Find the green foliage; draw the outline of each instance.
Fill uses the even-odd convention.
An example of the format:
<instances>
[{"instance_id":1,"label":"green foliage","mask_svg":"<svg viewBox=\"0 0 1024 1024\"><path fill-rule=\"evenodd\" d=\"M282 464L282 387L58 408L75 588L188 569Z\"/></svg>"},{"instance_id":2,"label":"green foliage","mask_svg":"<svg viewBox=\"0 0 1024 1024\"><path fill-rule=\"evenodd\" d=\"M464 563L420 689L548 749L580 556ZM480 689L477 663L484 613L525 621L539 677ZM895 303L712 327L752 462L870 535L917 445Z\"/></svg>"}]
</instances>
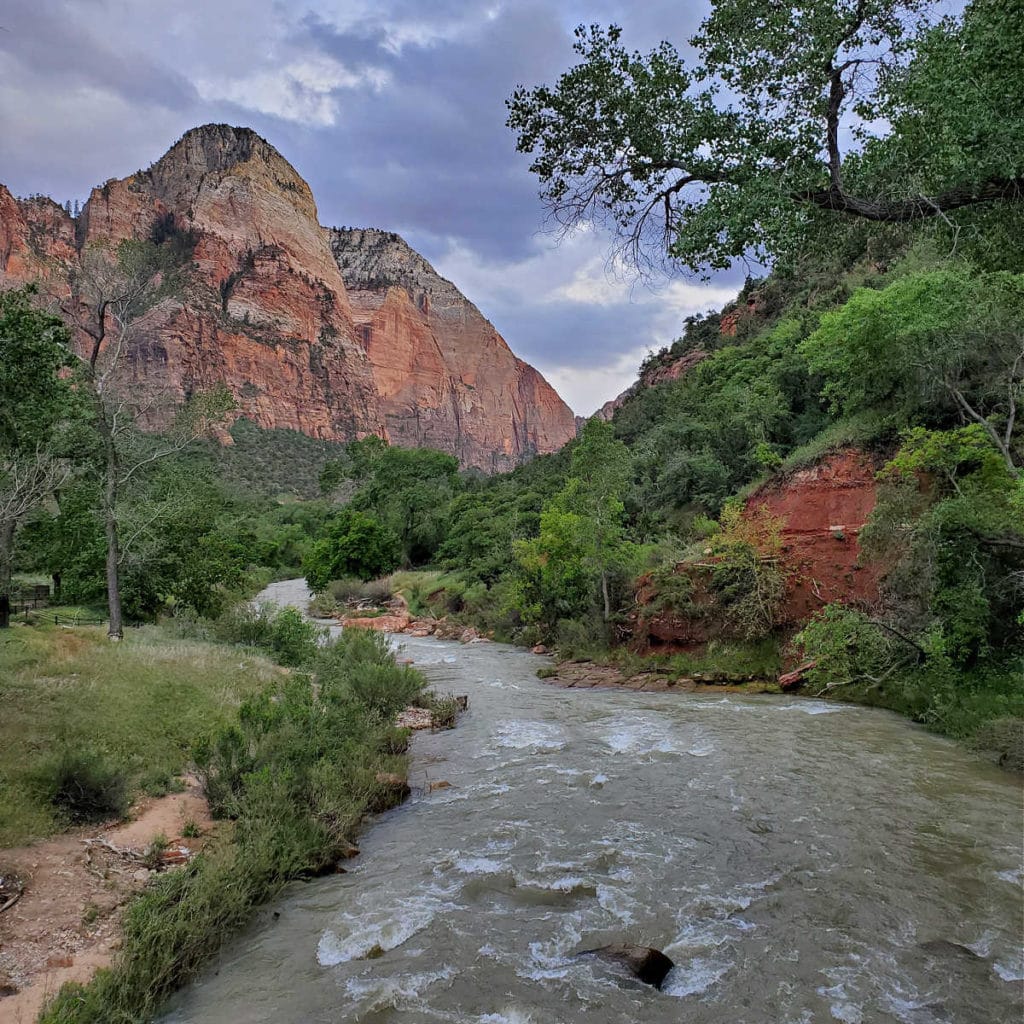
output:
<instances>
[{"instance_id":1,"label":"green foliage","mask_svg":"<svg viewBox=\"0 0 1024 1024\"><path fill-rule=\"evenodd\" d=\"M400 559L398 538L384 523L370 515L347 507L327 521L322 538L312 545L303 564L304 574L313 592L322 592L331 581L344 577L354 577L366 581L380 576L397 567Z\"/></svg>"},{"instance_id":2,"label":"green foliage","mask_svg":"<svg viewBox=\"0 0 1024 1024\"><path fill-rule=\"evenodd\" d=\"M958 665L969 665L993 652L1022 644L1021 615L1024 610L1024 526L1022 481L1011 473L982 426L976 424L943 433L918 427L908 432L899 451L883 470L878 503L861 541L869 554L895 563L886 580L887 593L906 622L918 629L933 631L945 655Z\"/></svg>"},{"instance_id":3,"label":"green foliage","mask_svg":"<svg viewBox=\"0 0 1024 1024\"><path fill-rule=\"evenodd\" d=\"M274 604L243 602L227 610L214 624L214 633L220 641L261 649L271 654L283 665L297 666L310 663L315 656L323 636L323 630L307 620L295 609L290 607L280 608Z\"/></svg>"},{"instance_id":4,"label":"green foliage","mask_svg":"<svg viewBox=\"0 0 1024 1024\"><path fill-rule=\"evenodd\" d=\"M112 763L101 751L85 746L72 746L65 742L51 758L37 769L33 782L40 799L51 805L64 820L71 824L79 824L102 821L122 817L128 808L128 780L122 767Z\"/></svg>"},{"instance_id":5,"label":"green foliage","mask_svg":"<svg viewBox=\"0 0 1024 1024\"><path fill-rule=\"evenodd\" d=\"M288 880L329 871L346 847L366 809L388 807L399 795L393 785L378 780L378 773L400 769L390 720L396 710L421 692L422 678L407 666L397 666L382 637L353 631L317 659L316 680L301 672L273 682L240 706L237 721L214 730L194 748L195 758L214 813L235 819L232 842L218 841L181 869L158 876L125 911L122 948L112 969L100 971L88 985L65 986L40 1018L48 1024L124 1024L154 1017L170 993L195 976L228 937L248 920L256 906L276 896Z\"/></svg>"},{"instance_id":6,"label":"green foliage","mask_svg":"<svg viewBox=\"0 0 1024 1024\"><path fill-rule=\"evenodd\" d=\"M69 332L61 319L36 308L36 289L28 287L16 290L0 291L0 457L13 450L26 450L40 443L50 443L54 429L67 415L73 402L73 394L68 381L59 375L71 363L68 351Z\"/></svg>"},{"instance_id":7,"label":"green foliage","mask_svg":"<svg viewBox=\"0 0 1024 1024\"><path fill-rule=\"evenodd\" d=\"M692 514L717 514L723 501L738 488L775 467L792 451L809 440L828 423L828 415L822 410L817 386L797 348L812 318L792 316L757 332L744 345L725 345L688 372L680 381L644 390L618 413L614 425L618 436L635 450L639 488L632 499L647 528L681 527Z\"/></svg>"},{"instance_id":8,"label":"green foliage","mask_svg":"<svg viewBox=\"0 0 1024 1024\"><path fill-rule=\"evenodd\" d=\"M261 657L174 636L164 628L144 627L129 631L121 644L110 646L99 629L57 627L47 614L38 625L0 632L0 760L0 846L19 845L62 828L68 819L50 801L64 751L71 769L60 775L123 779L130 798L161 779L165 786L187 768L189 746L195 737L231 718L242 700L276 676L279 671ZM75 767L78 752L86 763L84 771Z\"/></svg>"},{"instance_id":9,"label":"green foliage","mask_svg":"<svg viewBox=\"0 0 1024 1024\"><path fill-rule=\"evenodd\" d=\"M576 619L598 609L606 625L618 604L614 592L624 575L631 577L637 551L625 541L623 496L631 478L631 461L626 446L615 438L612 426L595 418L587 421L571 454L570 474L564 486L541 513L539 535L534 539L515 542L513 549L517 564L518 604L522 618L548 632L562 619Z\"/></svg>"},{"instance_id":10,"label":"green foliage","mask_svg":"<svg viewBox=\"0 0 1024 1024\"><path fill-rule=\"evenodd\" d=\"M458 476L458 461L453 456L429 449L406 449L389 447L378 438L368 438L348 446L355 476L361 485L352 500L352 508L375 516L398 540L401 564L406 567L425 564L434 556L449 529L445 510L462 485ZM393 567L389 565L371 575L379 575Z\"/></svg>"},{"instance_id":11,"label":"green foliage","mask_svg":"<svg viewBox=\"0 0 1024 1024\"><path fill-rule=\"evenodd\" d=\"M850 234L862 252L874 240L909 235L906 225L934 221L933 233L984 222L986 197L1010 208L1019 194L1024 127L1021 111L1022 32L1019 12L996 0L974 0L959 19L935 17L927 0L799 1L782 6L759 0L716 0L683 57L666 41L647 54L626 50L618 27L579 26L574 49L581 60L551 87L517 88L507 105L520 152L531 153L543 200L561 224L602 223L615 232L624 256L644 268L662 257L667 236L670 255L692 271L721 269L752 253L762 261L798 261L809 252L825 254Z\"/></svg>"},{"instance_id":12,"label":"green foliage","mask_svg":"<svg viewBox=\"0 0 1024 1024\"><path fill-rule=\"evenodd\" d=\"M774 517L763 507L752 514L744 512L742 505L735 503L726 505L721 518L722 531L712 539L712 550L716 557L711 570L711 587L735 630L747 640L757 640L769 636L779 623L790 572L782 557L781 521Z\"/></svg>"},{"instance_id":13,"label":"green foliage","mask_svg":"<svg viewBox=\"0 0 1024 1024\"><path fill-rule=\"evenodd\" d=\"M941 422L955 412L970 416L973 411L1004 435L1009 413L1008 399L1024 382L1019 325L1024 322L1024 276L1004 273L971 273L966 269L940 269L908 275L880 290L860 289L839 309L823 315L819 326L800 346L811 368L825 377L824 394L835 410L850 413L869 408L889 408L904 421L925 411L930 423Z\"/></svg>"}]
</instances>

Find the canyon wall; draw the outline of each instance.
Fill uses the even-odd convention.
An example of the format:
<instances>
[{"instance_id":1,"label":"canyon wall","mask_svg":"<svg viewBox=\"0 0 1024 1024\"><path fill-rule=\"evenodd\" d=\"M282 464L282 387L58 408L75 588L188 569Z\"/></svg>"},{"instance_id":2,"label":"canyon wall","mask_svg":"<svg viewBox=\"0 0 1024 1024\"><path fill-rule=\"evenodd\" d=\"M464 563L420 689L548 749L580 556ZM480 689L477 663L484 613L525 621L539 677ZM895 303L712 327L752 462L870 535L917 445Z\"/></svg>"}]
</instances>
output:
<instances>
[{"instance_id":1,"label":"canyon wall","mask_svg":"<svg viewBox=\"0 0 1024 1024\"><path fill-rule=\"evenodd\" d=\"M264 427L290 428L318 438L345 441L375 433L399 445L429 445L457 455L462 465L490 471L509 469L533 455L556 450L575 434L573 414L536 370L516 358L475 307L397 237L381 232L336 232L321 228L311 189L279 152L249 129L209 124L189 132L149 169L95 188L77 220L46 198L18 200L0 185L0 288L38 281L48 302L63 305L73 321L84 310L73 296L99 254L132 239L187 242L193 269L181 291L162 300L138 325L123 364L122 385L143 412L144 425L160 430L189 396L223 382L233 394L240 414Z\"/></svg>"}]
</instances>

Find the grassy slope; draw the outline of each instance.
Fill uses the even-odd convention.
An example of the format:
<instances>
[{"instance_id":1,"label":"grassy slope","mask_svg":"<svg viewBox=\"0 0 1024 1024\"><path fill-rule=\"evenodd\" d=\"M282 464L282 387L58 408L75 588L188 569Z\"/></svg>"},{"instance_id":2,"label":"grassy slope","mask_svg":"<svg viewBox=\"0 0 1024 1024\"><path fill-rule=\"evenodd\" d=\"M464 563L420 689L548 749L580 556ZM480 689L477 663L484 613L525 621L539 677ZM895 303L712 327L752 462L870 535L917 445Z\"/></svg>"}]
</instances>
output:
<instances>
[{"instance_id":1,"label":"grassy slope","mask_svg":"<svg viewBox=\"0 0 1024 1024\"><path fill-rule=\"evenodd\" d=\"M155 626L129 631L123 643L112 646L101 627L64 628L47 625L32 627L18 625L0 634L0 787L0 847L11 846L58 831L63 824L52 807L41 801L33 780L63 748L95 750L126 773L131 791L164 792L170 780L185 768L189 747L196 737L232 717L241 702L283 670L250 652L198 642L175 640Z\"/></svg>"}]
</instances>

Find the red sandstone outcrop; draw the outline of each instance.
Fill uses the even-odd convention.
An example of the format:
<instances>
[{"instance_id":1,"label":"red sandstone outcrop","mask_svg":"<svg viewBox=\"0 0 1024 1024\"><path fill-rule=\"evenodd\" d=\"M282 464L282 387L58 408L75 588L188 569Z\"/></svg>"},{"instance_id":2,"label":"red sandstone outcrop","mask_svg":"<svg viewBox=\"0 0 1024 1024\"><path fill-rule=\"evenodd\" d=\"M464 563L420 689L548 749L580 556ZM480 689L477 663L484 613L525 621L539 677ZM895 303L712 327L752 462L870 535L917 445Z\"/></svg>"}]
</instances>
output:
<instances>
[{"instance_id":1,"label":"red sandstone outcrop","mask_svg":"<svg viewBox=\"0 0 1024 1024\"><path fill-rule=\"evenodd\" d=\"M876 466L868 455L852 448L832 453L813 465L766 483L746 500L746 516L752 518L766 510L770 517L781 521L781 557L789 578L779 624L796 628L827 604L836 601L867 606L877 603L883 566L862 561L858 537L876 503ZM642 643L694 649L715 638L732 636L730 624L723 619L709 584L714 558L699 563L680 563L676 571L690 576L689 614L682 614L670 608L657 609L658 586L650 577L641 579L637 594L638 614L633 615L633 635Z\"/></svg>"},{"instance_id":2,"label":"red sandstone outcrop","mask_svg":"<svg viewBox=\"0 0 1024 1024\"><path fill-rule=\"evenodd\" d=\"M388 258L381 263L375 241L383 232L360 233L372 246L320 227L310 187L273 147L249 129L209 124L189 132L149 169L94 189L77 221L48 199L16 200L0 185L0 288L40 280L48 291L65 298L71 276L88 247L113 247L125 240L191 233L195 271L183 293L154 309L135 338L124 371L130 391L151 408L146 424L156 430L192 394L224 382L235 397L239 414L265 427L289 428L323 439L347 440L375 433L401 445L430 445L457 455L462 464L490 471L510 468L534 454L554 451L575 434L572 413L537 372L517 358L472 304L400 240L387 244ZM351 301L334 249L341 236L347 237L348 276L359 285L357 307ZM370 280L378 264L392 269L393 280L380 289Z\"/></svg>"},{"instance_id":3,"label":"red sandstone outcrop","mask_svg":"<svg viewBox=\"0 0 1024 1024\"><path fill-rule=\"evenodd\" d=\"M394 233L367 229L332 229L327 234L348 292L357 332L372 366L389 435L398 445L435 447L457 456L464 465L474 465L489 472L508 470L533 455L555 451L575 435L575 420L571 411L538 372L514 356L499 333L464 295Z\"/></svg>"},{"instance_id":4,"label":"red sandstone outcrop","mask_svg":"<svg viewBox=\"0 0 1024 1024\"><path fill-rule=\"evenodd\" d=\"M746 500L748 514L765 506L770 515L782 519L783 558L792 571L784 611L786 621L800 624L825 605L842 599L845 603L870 605L877 602L882 566L862 561L858 537L877 501L876 465L868 455L852 448L833 453L814 464L763 486Z\"/></svg>"}]
</instances>

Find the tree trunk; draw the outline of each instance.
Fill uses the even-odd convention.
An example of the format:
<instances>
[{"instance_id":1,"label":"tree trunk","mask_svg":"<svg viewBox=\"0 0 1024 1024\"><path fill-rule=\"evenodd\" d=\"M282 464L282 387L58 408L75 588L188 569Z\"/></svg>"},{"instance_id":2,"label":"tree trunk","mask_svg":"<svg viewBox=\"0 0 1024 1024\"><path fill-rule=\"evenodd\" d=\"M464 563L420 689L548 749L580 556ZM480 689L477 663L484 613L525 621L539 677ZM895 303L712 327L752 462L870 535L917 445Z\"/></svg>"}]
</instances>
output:
<instances>
[{"instance_id":1,"label":"tree trunk","mask_svg":"<svg viewBox=\"0 0 1024 1024\"><path fill-rule=\"evenodd\" d=\"M119 537L117 510L119 464L113 434L102 405L98 411L98 426L104 444L105 462L105 476L102 501L106 544L106 576L109 622L108 637L117 642L123 638L123 626L119 579Z\"/></svg>"},{"instance_id":2,"label":"tree trunk","mask_svg":"<svg viewBox=\"0 0 1024 1024\"><path fill-rule=\"evenodd\" d=\"M601 583L604 608L604 620L607 624L611 615L610 600L608 582L608 576L606 571L602 571L601 576Z\"/></svg>"},{"instance_id":3,"label":"tree trunk","mask_svg":"<svg viewBox=\"0 0 1024 1024\"><path fill-rule=\"evenodd\" d=\"M10 619L13 564L13 544L15 529L15 523L11 521L0 524L0 628L8 628Z\"/></svg>"}]
</instances>

